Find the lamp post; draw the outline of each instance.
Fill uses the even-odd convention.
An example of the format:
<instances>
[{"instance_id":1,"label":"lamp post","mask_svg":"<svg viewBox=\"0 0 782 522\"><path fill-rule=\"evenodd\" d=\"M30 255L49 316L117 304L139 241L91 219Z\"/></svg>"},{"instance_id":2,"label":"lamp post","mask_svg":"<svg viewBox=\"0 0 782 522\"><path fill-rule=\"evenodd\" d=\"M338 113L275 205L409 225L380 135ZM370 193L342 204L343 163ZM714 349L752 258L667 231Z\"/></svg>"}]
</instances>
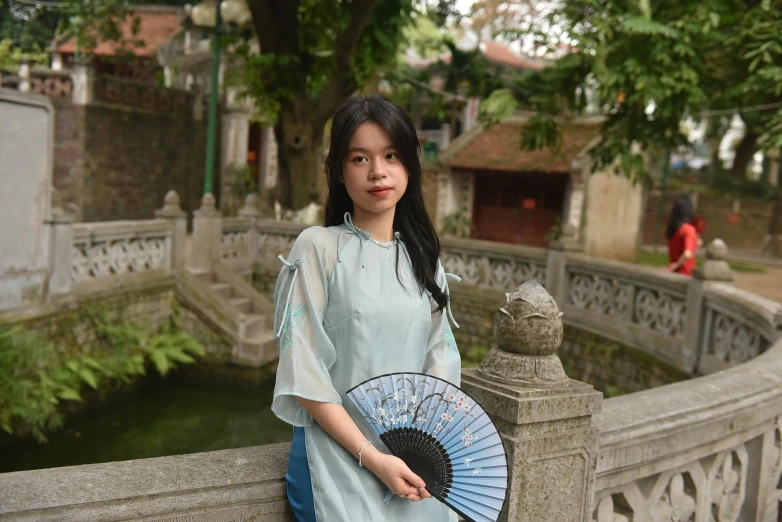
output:
<instances>
[{"instance_id":1,"label":"lamp post","mask_svg":"<svg viewBox=\"0 0 782 522\"><path fill-rule=\"evenodd\" d=\"M244 0L206 0L190 8L189 13L190 19L194 25L203 28L212 33L213 38L211 68L211 77L208 118L206 160L204 184L204 194L212 193L213 186L218 108L219 74L221 55L221 36L231 30L222 23L241 26L246 25L251 21L251 14Z\"/></svg>"}]
</instances>

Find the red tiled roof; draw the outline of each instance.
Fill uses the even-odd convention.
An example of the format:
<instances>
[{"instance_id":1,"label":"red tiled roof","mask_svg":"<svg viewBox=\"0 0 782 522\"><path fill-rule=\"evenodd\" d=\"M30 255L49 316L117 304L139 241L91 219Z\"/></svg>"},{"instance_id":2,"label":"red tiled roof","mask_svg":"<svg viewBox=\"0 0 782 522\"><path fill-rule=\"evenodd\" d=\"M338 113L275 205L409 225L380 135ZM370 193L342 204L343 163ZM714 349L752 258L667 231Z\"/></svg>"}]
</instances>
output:
<instances>
[{"instance_id":1,"label":"red tiled roof","mask_svg":"<svg viewBox=\"0 0 782 522\"><path fill-rule=\"evenodd\" d=\"M520 144L523 122L504 122L483 130L451 155L446 157L444 163L453 168L477 170L490 170L510 172L525 172L564 173L569 172L572 161L584 150L591 140L599 134L600 124L561 124L562 144L556 156L550 148L534 150L522 150Z\"/></svg>"},{"instance_id":2,"label":"red tiled roof","mask_svg":"<svg viewBox=\"0 0 782 522\"><path fill-rule=\"evenodd\" d=\"M491 41L481 40L479 43L479 50L489 62L500 65L503 65L519 69L538 71L543 69L543 64L536 62L518 55L503 43ZM451 60L451 55L449 50L437 57L431 58L408 59L407 64L417 70L422 70L436 64L440 61L446 64L450 64Z\"/></svg>"},{"instance_id":3,"label":"red tiled roof","mask_svg":"<svg viewBox=\"0 0 782 522\"><path fill-rule=\"evenodd\" d=\"M502 43L490 41L480 41L481 51L490 62L505 65L519 69L524 69L538 71L542 69L542 65L523 58L515 53Z\"/></svg>"},{"instance_id":4,"label":"red tiled roof","mask_svg":"<svg viewBox=\"0 0 782 522\"><path fill-rule=\"evenodd\" d=\"M119 42L99 42L93 52L96 56L107 56L114 55L121 49L141 57L145 57L153 55L158 47L181 28L179 9L171 9L161 8L152 10L140 8L131 11L119 25L124 39L128 39L132 42L137 40L145 44L139 46L127 43L123 45ZM75 50L75 37L71 37L56 47L57 51L64 54L73 54ZM139 32L133 36L132 29L134 21L137 16L140 20Z\"/></svg>"}]
</instances>

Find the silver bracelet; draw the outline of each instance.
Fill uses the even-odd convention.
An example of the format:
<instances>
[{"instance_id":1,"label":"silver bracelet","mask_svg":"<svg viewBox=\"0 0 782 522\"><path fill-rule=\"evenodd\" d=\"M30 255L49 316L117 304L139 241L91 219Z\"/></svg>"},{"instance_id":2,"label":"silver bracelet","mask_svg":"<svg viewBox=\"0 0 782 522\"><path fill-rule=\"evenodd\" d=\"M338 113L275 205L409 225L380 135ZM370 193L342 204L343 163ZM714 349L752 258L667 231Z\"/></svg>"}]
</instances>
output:
<instances>
[{"instance_id":1,"label":"silver bracelet","mask_svg":"<svg viewBox=\"0 0 782 522\"><path fill-rule=\"evenodd\" d=\"M363 467L362 460L362 453L365 447L372 444L372 442L368 440L365 440L362 444L362 445L358 453L359 467Z\"/></svg>"}]
</instances>

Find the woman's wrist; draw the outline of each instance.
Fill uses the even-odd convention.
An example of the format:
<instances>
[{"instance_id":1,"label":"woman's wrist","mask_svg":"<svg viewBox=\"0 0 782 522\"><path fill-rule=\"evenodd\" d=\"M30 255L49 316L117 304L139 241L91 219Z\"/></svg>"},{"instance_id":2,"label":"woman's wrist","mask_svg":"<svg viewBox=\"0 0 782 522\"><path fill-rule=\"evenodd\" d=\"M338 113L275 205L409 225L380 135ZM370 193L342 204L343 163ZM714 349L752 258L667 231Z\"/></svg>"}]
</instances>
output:
<instances>
[{"instance_id":1,"label":"woman's wrist","mask_svg":"<svg viewBox=\"0 0 782 522\"><path fill-rule=\"evenodd\" d=\"M367 468L374 472L377 461L383 454L372 445L370 444L365 447L362 452L362 456L361 461L362 465Z\"/></svg>"}]
</instances>

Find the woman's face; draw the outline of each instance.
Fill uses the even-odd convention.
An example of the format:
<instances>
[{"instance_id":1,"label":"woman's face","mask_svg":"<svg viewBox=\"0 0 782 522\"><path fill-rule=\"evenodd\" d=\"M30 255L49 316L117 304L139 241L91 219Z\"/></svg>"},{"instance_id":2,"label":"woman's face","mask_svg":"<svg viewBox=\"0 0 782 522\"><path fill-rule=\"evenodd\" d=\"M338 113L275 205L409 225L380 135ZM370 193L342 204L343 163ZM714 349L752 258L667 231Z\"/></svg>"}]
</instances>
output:
<instances>
[{"instance_id":1,"label":"woman's face","mask_svg":"<svg viewBox=\"0 0 782 522\"><path fill-rule=\"evenodd\" d=\"M350 140L342 169L344 183L354 206L368 213L383 213L393 210L405 192L408 182L408 174L386 130L377 122L365 122L357 127Z\"/></svg>"}]
</instances>

